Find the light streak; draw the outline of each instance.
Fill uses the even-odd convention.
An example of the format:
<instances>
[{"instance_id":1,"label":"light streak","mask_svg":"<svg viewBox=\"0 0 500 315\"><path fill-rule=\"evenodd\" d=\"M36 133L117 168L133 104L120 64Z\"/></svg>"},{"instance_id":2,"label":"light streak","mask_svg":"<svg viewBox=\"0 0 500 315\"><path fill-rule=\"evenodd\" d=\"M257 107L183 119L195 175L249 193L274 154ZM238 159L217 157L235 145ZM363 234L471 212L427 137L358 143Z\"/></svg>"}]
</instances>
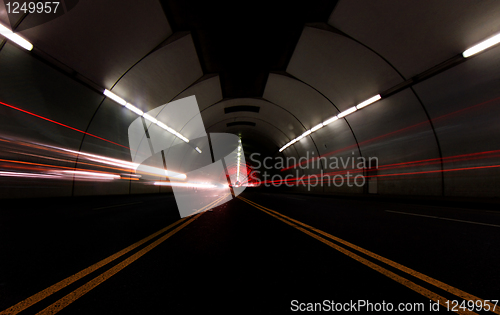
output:
<instances>
[{"instance_id":1,"label":"light streak","mask_svg":"<svg viewBox=\"0 0 500 315\"><path fill-rule=\"evenodd\" d=\"M0 104L8 107L28 114L33 116L53 123L70 129L90 136L99 139L116 145L122 147L129 149L131 148L103 138L86 132L70 126L64 124L47 118L22 109L2 102L0 102Z\"/></svg>"}]
</instances>

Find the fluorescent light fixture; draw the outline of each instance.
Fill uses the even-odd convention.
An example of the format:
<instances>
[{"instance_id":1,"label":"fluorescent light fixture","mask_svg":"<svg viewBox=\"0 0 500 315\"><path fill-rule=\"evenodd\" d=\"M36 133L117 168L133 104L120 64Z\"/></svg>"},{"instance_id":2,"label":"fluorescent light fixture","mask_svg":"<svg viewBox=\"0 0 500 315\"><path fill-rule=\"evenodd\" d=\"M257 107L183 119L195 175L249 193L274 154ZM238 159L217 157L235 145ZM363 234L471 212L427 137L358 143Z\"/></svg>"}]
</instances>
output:
<instances>
[{"instance_id":1,"label":"fluorescent light fixture","mask_svg":"<svg viewBox=\"0 0 500 315\"><path fill-rule=\"evenodd\" d=\"M163 129L167 130L167 128L171 129L169 127L163 123L159 121L158 120L156 124Z\"/></svg>"},{"instance_id":2,"label":"fluorescent light fixture","mask_svg":"<svg viewBox=\"0 0 500 315\"><path fill-rule=\"evenodd\" d=\"M14 33L8 28L0 24L0 34L4 36L13 42L25 49L29 51L33 50L33 45L28 41L20 36Z\"/></svg>"},{"instance_id":3,"label":"fluorescent light fixture","mask_svg":"<svg viewBox=\"0 0 500 315\"><path fill-rule=\"evenodd\" d=\"M111 99L119 104L123 106L126 106L126 101L118 96L112 92L106 89L105 89L103 93L105 96Z\"/></svg>"},{"instance_id":4,"label":"fluorescent light fixture","mask_svg":"<svg viewBox=\"0 0 500 315\"><path fill-rule=\"evenodd\" d=\"M311 132L314 132L318 130L324 126L324 125L325 124L321 123L317 125L311 129Z\"/></svg>"},{"instance_id":5,"label":"fluorescent light fixture","mask_svg":"<svg viewBox=\"0 0 500 315\"><path fill-rule=\"evenodd\" d=\"M282 147L279 151L280 152L281 152L290 146L290 143L288 143Z\"/></svg>"},{"instance_id":6,"label":"fluorescent light fixture","mask_svg":"<svg viewBox=\"0 0 500 315\"><path fill-rule=\"evenodd\" d=\"M162 128L163 129L173 134L174 135L176 135L176 131L169 127L163 123L159 121L156 124Z\"/></svg>"},{"instance_id":7,"label":"fluorescent light fixture","mask_svg":"<svg viewBox=\"0 0 500 315\"><path fill-rule=\"evenodd\" d=\"M241 146L238 146L238 151L241 151Z\"/></svg>"},{"instance_id":8,"label":"fluorescent light fixture","mask_svg":"<svg viewBox=\"0 0 500 315\"><path fill-rule=\"evenodd\" d=\"M335 116L333 117L332 117L329 119L323 122L323 126L325 126L329 124L334 121L338 120L338 118L339 117Z\"/></svg>"},{"instance_id":9,"label":"fluorescent light fixture","mask_svg":"<svg viewBox=\"0 0 500 315\"><path fill-rule=\"evenodd\" d=\"M141 116L145 113L144 112L133 105L129 103L126 103L125 107L134 112L140 116Z\"/></svg>"},{"instance_id":10,"label":"fluorescent light fixture","mask_svg":"<svg viewBox=\"0 0 500 315\"><path fill-rule=\"evenodd\" d=\"M187 143L189 143L189 139L188 139L181 134L177 132L176 131L175 135L182 140Z\"/></svg>"},{"instance_id":11,"label":"fluorescent light fixture","mask_svg":"<svg viewBox=\"0 0 500 315\"><path fill-rule=\"evenodd\" d=\"M144 113L142 116L146 119L150 121L155 124L157 124L158 120L153 117L149 115Z\"/></svg>"},{"instance_id":12,"label":"fluorescent light fixture","mask_svg":"<svg viewBox=\"0 0 500 315\"><path fill-rule=\"evenodd\" d=\"M494 36L470 48L464 51L462 54L464 58L467 58L480 52L497 44L500 43L500 34L498 34Z\"/></svg>"},{"instance_id":13,"label":"fluorescent light fixture","mask_svg":"<svg viewBox=\"0 0 500 315\"><path fill-rule=\"evenodd\" d=\"M353 107L352 107L344 111L337 115L338 118L342 118L356 111L357 110L355 106Z\"/></svg>"},{"instance_id":14,"label":"fluorescent light fixture","mask_svg":"<svg viewBox=\"0 0 500 315\"><path fill-rule=\"evenodd\" d=\"M360 109L377 101L381 99L380 93L368 99L357 105L356 106L357 109Z\"/></svg>"},{"instance_id":15,"label":"fluorescent light fixture","mask_svg":"<svg viewBox=\"0 0 500 315\"><path fill-rule=\"evenodd\" d=\"M301 135L303 137L305 137L311 134L311 130L308 130Z\"/></svg>"},{"instance_id":16,"label":"fluorescent light fixture","mask_svg":"<svg viewBox=\"0 0 500 315\"><path fill-rule=\"evenodd\" d=\"M197 147L194 149L199 153L201 154L203 152Z\"/></svg>"}]
</instances>

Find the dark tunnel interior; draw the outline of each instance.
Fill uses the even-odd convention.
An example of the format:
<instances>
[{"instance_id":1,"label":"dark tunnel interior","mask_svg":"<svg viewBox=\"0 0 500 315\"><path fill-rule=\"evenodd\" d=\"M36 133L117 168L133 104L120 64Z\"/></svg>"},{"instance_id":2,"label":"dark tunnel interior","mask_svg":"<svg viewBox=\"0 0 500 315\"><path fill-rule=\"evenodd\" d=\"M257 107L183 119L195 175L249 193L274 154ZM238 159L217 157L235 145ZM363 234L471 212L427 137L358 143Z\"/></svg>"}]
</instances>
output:
<instances>
[{"instance_id":1,"label":"dark tunnel interior","mask_svg":"<svg viewBox=\"0 0 500 315\"><path fill-rule=\"evenodd\" d=\"M413 312L500 313L498 254L500 239L500 8L499 0L373 1L368 0L213 2L186 0L36 0L20 1L0 0L0 314L148 314L213 312L239 314L342 311L347 312Z\"/></svg>"}]
</instances>

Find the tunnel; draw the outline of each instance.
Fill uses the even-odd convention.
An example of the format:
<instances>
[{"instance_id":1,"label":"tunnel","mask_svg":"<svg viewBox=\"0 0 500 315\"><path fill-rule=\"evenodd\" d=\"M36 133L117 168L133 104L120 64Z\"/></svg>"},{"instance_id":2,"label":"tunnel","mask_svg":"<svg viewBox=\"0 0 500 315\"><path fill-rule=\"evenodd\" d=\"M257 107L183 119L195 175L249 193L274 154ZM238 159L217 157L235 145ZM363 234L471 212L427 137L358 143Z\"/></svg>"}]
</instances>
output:
<instances>
[{"instance_id":1,"label":"tunnel","mask_svg":"<svg viewBox=\"0 0 500 315\"><path fill-rule=\"evenodd\" d=\"M496 0L377 1L343 0L220 2L181 0L34 0L0 1L0 314L275 314L301 312L453 312L463 314L500 313L499 296L500 198L500 2Z\"/></svg>"}]
</instances>

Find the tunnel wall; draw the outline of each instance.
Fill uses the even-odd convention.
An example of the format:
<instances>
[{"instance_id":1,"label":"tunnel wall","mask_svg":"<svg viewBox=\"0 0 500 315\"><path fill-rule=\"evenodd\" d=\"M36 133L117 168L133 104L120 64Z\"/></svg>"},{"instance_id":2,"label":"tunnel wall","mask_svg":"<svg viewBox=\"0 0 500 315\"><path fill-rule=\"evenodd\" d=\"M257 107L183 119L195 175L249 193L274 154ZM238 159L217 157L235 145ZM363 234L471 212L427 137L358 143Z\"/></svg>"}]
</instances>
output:
<instances>
[{"instance_id":1,"label":"tunnel wall","mask_svg":"<svg viewBox=\"0 0 500 315\"><path fill-rule=\"evenodd\" d=\"M0 51L0 101L17 109L4 105L0 106L0 135L8 141L39 144L88 153L131 162L131 153L128 147L128 126L138 116L103 95L35 57L11 43L7 42ZM136 64L124 74L114 87L108 87L146 112L172 100L201 77L202 73L191 37L187 34L159 48ZM123 179L110 181L94 181L3 177L4 187L0 193L3 198L121 194L169 192L171 188L146 185L140 182ZM55 164L49 157L20 155L15 153L10 153L9 160L43 164ZM88 169L86 161L77 156L71 156L66 162L58 164L66 169ZM127 170L117 170L116 173L129 174Z\"/></svg>"},{"instance_id":2,"label":"tunnel wall","mask_svg":"<svg viewBox=\"0 0 500 315\"><path fill-rule=\"evenodd\" d=\"M311 187L296 184L290 191L333 194L379 194L496 197L500 195L498 156L500 133L497 122L499 115L500 47L493 48L326 126L280 153L278 149L310 128L376 94L387 90L427 70L491 35L500 28L500 2L484 0L479 7L463 2L428 3L429 11L412 4L372 5L368 2L340 1L326 24L306 24L285 71L270 72L262 98L223 99L220 77L214 74L204 76L191 34L173 33L155 1L141 6L130 0L116 12L116 0L102 5L102 17L92 25L82 23L97 2L87 1L63 17L22 32L42 53L31 54L6 41L0 50L0 101L8 105L0 105L0 137L53 146L130 161L127 134L128 125L137 117L80 80L86 78L100 87L109 89L145 111L186 96L196 95L207 132L245 133L254 141L265 139L262 145L271 156L298 160L303 157L322 156L326 158L377 158L377 169L353 170L373 181L362 187L326 185ZM53 179L17 178L0 178L4 185L0 197L67 196L76 195L154 193L169 190L122 179L114 182L62 181ZM297 177L324 174L335 175L340 171L327 162L280 171L284 175L293 174ZM11 160L22 160L33 164L15 164L22 170L48 162L46 157L23 154L11 149L6 155ZM260 106L260 112L224 114L224 108L239 105ZM54 164L71 168L85 168L85 160L73 155L67 162L51 160ZM139 32L125 22L135 14L148 18ZM228 127L227 122L252 121L256 127ZM98 50L85 50L96 37L101 42ZM415 12L428 15L426 20L419 19ZM444 14L451 4L453 12ZM128 45L140 41L144 45ZM112 35L112 41L102 39ZM102 38L99 30L106 30Z\"/></svg>"}]
</instances>

